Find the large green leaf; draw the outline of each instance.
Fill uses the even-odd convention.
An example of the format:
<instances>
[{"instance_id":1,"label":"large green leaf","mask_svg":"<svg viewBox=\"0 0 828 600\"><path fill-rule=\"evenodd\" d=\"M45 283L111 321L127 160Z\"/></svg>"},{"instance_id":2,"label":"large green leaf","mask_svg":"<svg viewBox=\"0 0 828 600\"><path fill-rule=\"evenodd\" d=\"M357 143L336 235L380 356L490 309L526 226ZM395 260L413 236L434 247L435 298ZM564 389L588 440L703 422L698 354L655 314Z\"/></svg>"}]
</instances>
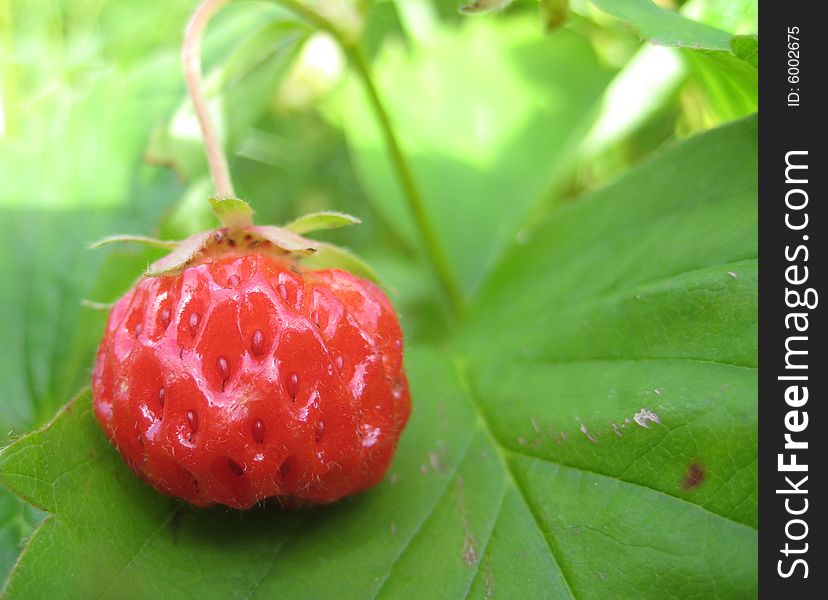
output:
<instances>
[{"instance_id":1,"label":"large green leaf","mask_svg":"<svg viewBox=\"0 0 828 600\"><path fill-rule=\"evenodd\" d=\"M6 597L210 598L323 597L453 598L467 596L580 598L753 597L756 592L756 119L749 119L689 140L632 171L612 185L573 204L555 208L510 250L492 275L448 353L420 347L407 350L407 362L415 408L388 476L377 488L329 507L290 512L273 505L246 512L187 509L151 491L134 477L108 443L93 418L88 393L81 394L49 427L20 439L0 453L0 481L52 514L34 535L6 587Z\"/></svg>"},{"instance_id":2,"label":"large green leaf","mask_svg":"<svg viewBox=\"0 0 828 600\"><path fill-rule=\"evenodd\" d=\"M579 144L597 115L602 93L614 72L600 63L587 39L565 30L545 38L533 17L499 21L470 19L457 28L439 26L421 33L410 49L388 42L372 67L423 196L426 210L446 248L449 261L466 293L471 293L514 236L531 209L562 185L575 166ZM360 89L353 89L343 122L359 176L376 206L400 235L412 244L418 240L413 220L401 192L382 135Z\"/></svg>"},{"instance_id":3,"label":"large green leaf","mask_svg":"<svg viewBox=\"0 0 828 600\"><path fill-rule=\"evenodd\" d=\"M722 517L756 528L756 209L756 121L755 117L693 139L631 172L615 184L575 204L555 209L534 232L525 246L514 249L494 273L474 309L461 342L484 411L491 415L492 429L505 446L643 486L688 501ZM704 471L704 485L688 485L692 475ZM543 402L525 390L543 390ZM657 414L657 423L642 418Z\"/></svg>"}]
</instances>

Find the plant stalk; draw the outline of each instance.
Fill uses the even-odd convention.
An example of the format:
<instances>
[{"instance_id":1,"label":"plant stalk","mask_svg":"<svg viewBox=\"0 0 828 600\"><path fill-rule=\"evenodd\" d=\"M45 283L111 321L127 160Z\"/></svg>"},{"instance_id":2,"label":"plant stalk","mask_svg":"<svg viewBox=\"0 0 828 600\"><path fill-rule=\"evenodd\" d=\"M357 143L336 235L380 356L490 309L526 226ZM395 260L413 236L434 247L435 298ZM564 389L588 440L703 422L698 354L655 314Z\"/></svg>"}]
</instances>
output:
<instances>
[{"instance_id":1,"label":"plant stalk","mask_svg":"<svg viewBox=\"0 0 828 600\"><path fill-rule=\"evenodd\" d=\"M186 83L202 133L205 151L209 167L216 190L217 198L231 198L235 197L227 160L209 113L202 83L201 70L201 55L203 35L207 25L216 12L231 0L204 0L193 12L186 26L182 51L183 69Z\"/></svg>"},{"instance_id":2,"label":"plant stalk","mask_svg":"<svg viewBox=\"0 0 828 600\"><path fill-rule=\"evenodd\" d=\"M439 239L429 217L409 164L402 151L389 116L375 85L363 53L358 45L345 48L346 53L362 82L375 115L382 131L403 192L424 243L428 257L435 271L439 283L448 299L455 316L462 315L464 308L464 301L458 284Z\"/></svg>"}]
</instances>

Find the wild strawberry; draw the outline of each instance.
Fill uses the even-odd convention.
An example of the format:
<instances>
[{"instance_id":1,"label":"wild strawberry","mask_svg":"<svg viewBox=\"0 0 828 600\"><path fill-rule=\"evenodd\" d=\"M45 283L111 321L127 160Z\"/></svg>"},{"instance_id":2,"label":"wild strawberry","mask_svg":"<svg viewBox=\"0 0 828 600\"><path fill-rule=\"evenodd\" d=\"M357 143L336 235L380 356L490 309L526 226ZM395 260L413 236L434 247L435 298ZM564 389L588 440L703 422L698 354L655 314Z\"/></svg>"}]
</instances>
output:
<instances>
[{"instance_id":1,"label":"wild strawberry","mask_svg":"<svg viewBox=\"0 0 828 600\"><path fill-rule=\"evenodd\" d=\"M235 220L224 213L223 220L232 226L193 236L156 264L112 309L92 376L95 414L111 440L134 471L157 490L202 507L217 503L244 509L274 495L287 502L327 503L369 487L382 480L410 411L410 399L402 361L402 335L392 306L381 290L367 280L340 269L309 269L296 260L296 252L331 251L335 249L296 235L320 224L320 214L293 224L293 230L249 225L247 217ZM346 217L327 213L327 226ZM231 213L245 210L231 205Z\"/></svg>"}]
</instances>

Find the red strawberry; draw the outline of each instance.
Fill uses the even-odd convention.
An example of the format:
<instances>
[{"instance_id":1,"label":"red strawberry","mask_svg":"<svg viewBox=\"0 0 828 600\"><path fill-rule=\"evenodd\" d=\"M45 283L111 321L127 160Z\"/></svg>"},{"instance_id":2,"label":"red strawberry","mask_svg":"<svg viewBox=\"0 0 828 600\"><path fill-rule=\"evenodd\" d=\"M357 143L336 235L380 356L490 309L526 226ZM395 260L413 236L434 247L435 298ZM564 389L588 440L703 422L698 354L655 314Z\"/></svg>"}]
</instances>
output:
<instances>
[{"instance_id":1,"label":"red strawberry","mask_svg":"<svg viewBox=\"0 0 828 600\"><path fill-rule=\"evenodd\" d=\"M157 490L203 507L217 503L245 509L272 495L288 502L327 503L372 486L382 480L410 411L410 399L402 362L402 337L394 310L383 292L369 281L339 269L305 270L283 247L311 242L278 228L244 226L196 235L156 265L167 274L143 278L113 306L93 371L94 414L133 470Z\"/></svg>"}]
</instances>

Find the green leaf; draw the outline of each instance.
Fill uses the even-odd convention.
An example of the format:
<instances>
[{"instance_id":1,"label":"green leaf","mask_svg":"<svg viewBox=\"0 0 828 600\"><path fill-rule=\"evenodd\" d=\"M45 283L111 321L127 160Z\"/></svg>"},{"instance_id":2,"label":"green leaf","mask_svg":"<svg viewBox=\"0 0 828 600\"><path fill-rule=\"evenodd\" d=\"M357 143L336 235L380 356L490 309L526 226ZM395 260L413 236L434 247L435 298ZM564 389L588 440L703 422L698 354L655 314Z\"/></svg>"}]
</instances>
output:
<instances>
[{"instance_id":1,"label":"green leaf","mask_svg":"<svg viewBox=\"0 0 828 600\"><path fill-rule=\"evenodd\" d=\"M758 107L758 72L755 65L750 64L750 57L746 55L742 59L730 54L717 52L711 53L702 53L686 51L685 57L693 78L688 88L689 98L685 104L687 117L691 124L702 127L713 127L728 121L744 117L757 111Z\"/></svg>"},{"instance_id":2,"label":"green leaf","mask_svg":"<svg viewBox=\"0 0 828 600\"><path fill-rule=\"evenodd\" d=\"M651 44L680 48L692 76L690 83L690 97L683 102L685 113L684 129L691 131L713 127L756 112L758 105L758 39L753 35L733 35L718 27L739 31L749 27L750 0L734 2L730 7L717 2L708 3L691 0L677 12L661 7L651 0L592 0L592 4L611 15L626 22ZM608 105L609 110L624 115L625 105L614 102ZM669 83L672 75L678 74L674 70L665 74L663 81ZM666 84L655 84L656 98ZM652 72L657 78L662 79L662 74L660 70ZM602 123L603 129L612 129L614 123L610 122L608 128ZM654 85L646 85L638 88L649 90ZM648 98L644 105L652 104L654 99ZM588 144L594 144L596 139L589 139Z\"/></svg>"},{"instance_id":3,"label":"green leaf","mask_svg":"<svg viewBox=\"0 0 828 600\"><path fill-rule=\"evenodd\" d=\"M428 213L464 291L469 294L479 286L491 266L513 240L528 215L553 195L557 196L577 164L577 149L598 113L602 93L614 72L600 63L589 41L565 28L547 37L530 14L507 19L467 18L458 29L436 26L408 49L387 42L372 68L403 150L410 161ZM347 112L341 120L354 156L355 169L375 206L402 239L415 248L420 241L388 155L386 143L365 100L363 90L354 86L345 97Z\"/></svg>"},{"instance_id":4,"label":"green leaf","mask_svg":"<svg viewBox=\"0 0 828 600\"><path fill-rule=\"evenodd\" d=\"M578 202L552 211L521 247L514 248L493 275L469 319L461 344L496 433L508 447L536 449L565 464L624 479L697 504L706 510L750 527L756 527L756 204L756 121L755 117L697 137L632 170L617 183ZM697 489L683 490L683 477L694 464L704 465L706 482ZM659 415L661 423L645 431L634 419L643 408ZM545 390L544 406L518 390ZM574 444L560 441L562 430L579 439Z\"/></svg>"},{"instance_id":5,"label":"green leaf","mask_svg":"<svg viewBox=\"0 0 828 600\"><path fill-rule=\"evenodd\" d=\"M181 241L171 240L161 240L139 235L134 235L123 234L119 235L113 235L105 237L89 245L89 249L98 249L107 245L132 242L160 248L166 248L171 249L176 247L181 244Z\"/></svg>"},{"instance_id":6,"label":"green leaf","mask_svg":"<svg viewBox=\"0 0 828 600\"><path fill-rule=\"evenodd\" d=\"M756 593L756 118L751 118L691 139L636 167L609 187L552 210L512 247L488 280L448 353L421 347L407 348L406 361L415 408L387 478L376 488L331 506L292 512L273 505L245 512L186 509L150 490L130 473L93 419L88 392L81 395L47 428L18 440L0 453L0 481L52 514L32 538L6 589L7 598L56 597L206 598L411 597L444 598L491 596L569 598L659 597L690 591L700 597L753 597Z\"/></svg>"},{"instance_id":7,"label":"green leaf","mask_svg":"<svg viewBox=\"0 0 828 600\"><path fill-rule=\"evenodd\" d=\"M303 215L282 227L300 235L311 232L325 230L336 229L361 223L361 220L356 217L344 213L333 211L323 211Z\"/></svg>"},{"instance_id":8,"label":"green leaf","mask_svg":"<svg viewBox=\"0 0 828 600\"><path fill-rule=\"evenodd\" d=\"M210 198L209 201L215 215L224 227L226 227L232 231L239 231L245 229L253 224L253 210L247 202L236 198Z\"/></svg>"},{"instance_id":9,"label":"green leaf","mask_svg":"<svg viewBox=\"0 0 828 600\"><path fill-rule=\"evenodd\" d=\"M751 118L687 141L627 173L620 181L571 205L557 207L506 256L485 287L457 344L479 411L507 457L507 463L576 597L662 597L667 590L694 589L702 596L749 597L756 596L757 500L757 362L756 118Z\"/></svg>"},{"instance_id":10,"label":"green leaf","mask_svg":"<svg viewBox=\"0 0 828 600\"><path fill-rule=\"evenodd\" d=\"M630 24L642 37L655 44L702 50L730 51L730 34L711 26L689 19L674 11L661 7L651 0L589 0L596 6L608 14Z\"/></svg>"},{"instance_id":11,"label":"green leaf","mask_svg":"<svg viewBox=\"0 0 828 600\"><path fill-rule=\"evenodd\" d=\"M758 60L759 56L758 49L758 37L749 35L741 35L732 37L730 44L733 54L758 69Z\"/></svg>"},{"instance_id":12,"label":"green leaf","mask_svg":"<svg viewBox=\"0 0 828 600\"><path fill-rule=\"evenodd\" d=\"M44 516L42 512L11 493L8 489L0 488L0 575L4 580L12 568L25 541Z\"/></svg>"},{"instance_id":13,"label":"green leaf","mask_svg":"<svg viewBox=\"0 0 828 600\"><path fill-rule=\"evenodd\" d=\"M170 253L151 264L146 271L146 275L150 277L175 274L182 270L196 257L203 251L211 237L216 236L216 231L211 230L198 233L184 240L174 249Z\"/></svg>"},{"instance_id":14,"label":"green leaf","mask_svg":"<svg viewBox=\"0 0 828 600\"><path fill-rule=\"evenodd\" d=\"M270 242L278 248L287 252L310 255L316 252L320 243L303 237L293 232L281 227L273 226L255 226L250 228L251 232Z\"/></svg>"},{"instance_id":15,"label":"green leaf","mask_svg":"<svg viewBox=\"0 0 828 600\"><path fill-rule=\"evenodd\" d=\"M17 284L1 287L0 299L7 318L0 319L0 338L16 351L6 353L0 367L0 439L23 433L44 422L82 385L88 382L89 368L106 316L82 307L83 298L108 303L120 296L158 254L158 250L146 251L133 245L112 250L88 251L87 243L114 230L150 229L149 223L158 219L159 206L170 201L177 189L174 183L159 177L154 184L136 187L136 197L151 197L120 213L101 210L0 210L0 268ZM97 286L104 264L113 269L105 286Z\"/></svg>"}]
</instances>

